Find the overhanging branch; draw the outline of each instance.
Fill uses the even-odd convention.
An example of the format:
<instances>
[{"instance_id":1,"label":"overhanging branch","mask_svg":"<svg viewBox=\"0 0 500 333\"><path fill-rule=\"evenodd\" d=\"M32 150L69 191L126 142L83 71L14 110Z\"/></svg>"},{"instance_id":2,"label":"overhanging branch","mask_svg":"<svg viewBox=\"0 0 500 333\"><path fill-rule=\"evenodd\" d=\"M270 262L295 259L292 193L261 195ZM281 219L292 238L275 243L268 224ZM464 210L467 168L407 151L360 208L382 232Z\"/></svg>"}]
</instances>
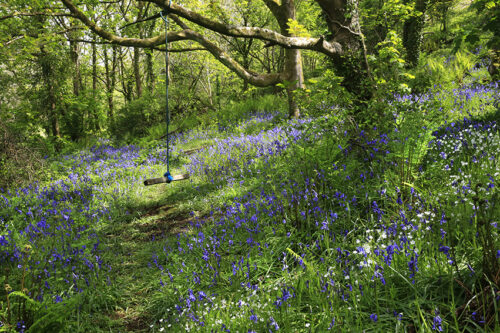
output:
<instances>
[{"instance_id":1,"label":"overhanging branch","mask_svg":"<svg viewBox=\"0 0 500 333\"><path fill-rule=\"evenodd\" d=\"M223 23L210 19L196 12L192 11L174 3L170 4L168 0L143 0L146 2L150 2L154 3L171 14L175 14L189 21L212 31L231 37L254 38L274 43L284 48L301 49L308 49L317 51L325 54L329 56L336 56L342 52L342 46L336 42L330 42L320 37L295 37L285 36L273 30L264 28L256 27L236 26Z\"/></svg>"},{"instance_id":2,"label":"overhanging branch","mask_svg":"<svg viewBox=\"0 0 500 333\"><path fill-rule=\"evenodd\" d=\"M168 32L168 39L172 42L183 40L190 40L195 41L202 46L224 65L246 81L255 86L264 87L274 85L283 81L284 77L284 73L278 73L262 74L247 70L227 53L212 42L199 33L190 29L179 19L172 15L173 19L185 30L174 32ZM165 34L151 38L142 39L132 38L128 38L117 36L105 30L89 19L73 4L71 0L61 0L71 13L94 32L102 38L109 41L113 44L136 47L147 48L155 48L165 43Z\"/></svg>"},{"instance_id":3,"label":"overhanging branch","mask_svg":"<svg viewBox=\"0 0 500 333\"><path fill-rule=\"evenodd\" d=\"M14 12L10 14L0 17L0 21L1 21L12 18L19 17L32 17L41 16L60 17L75 17L71 14L61 13L41 12L32 12L34 13L26 12Z\"/></svg>"},{"instance_id":4,"label":"overhanging branch","mask_svg":"<svg viewBox=\"0 0 500 333\"><path fill-rule=\"evenodd\" d=\"M156 19L160 17L160 15L159 13L152 16L142 19L126 24L119 28L121 30L129 26L140 23L145 22Z\"/></svg>"}]
</instances>

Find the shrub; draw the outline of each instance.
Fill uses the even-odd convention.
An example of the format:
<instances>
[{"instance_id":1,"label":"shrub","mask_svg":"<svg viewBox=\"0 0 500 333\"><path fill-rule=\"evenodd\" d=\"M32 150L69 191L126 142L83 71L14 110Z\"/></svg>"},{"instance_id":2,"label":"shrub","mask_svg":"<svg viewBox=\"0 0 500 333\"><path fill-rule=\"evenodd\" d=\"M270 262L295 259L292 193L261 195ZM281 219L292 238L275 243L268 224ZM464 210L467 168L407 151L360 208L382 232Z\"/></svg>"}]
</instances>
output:
<instances>
[{"instance_id":1,"label":"shrub","mask_svg":"<svg viewBox=\"0 0 500 333\"><path fill-rule=\"evenodd\" d=\"M23 138L21 134L17 133L12 129L8 127L6 123L0 121L0 187L4 188L17 187L33 181L38 175L44 164L44 161L39 150L29 146Z\"/></svg>"}]
</instances>

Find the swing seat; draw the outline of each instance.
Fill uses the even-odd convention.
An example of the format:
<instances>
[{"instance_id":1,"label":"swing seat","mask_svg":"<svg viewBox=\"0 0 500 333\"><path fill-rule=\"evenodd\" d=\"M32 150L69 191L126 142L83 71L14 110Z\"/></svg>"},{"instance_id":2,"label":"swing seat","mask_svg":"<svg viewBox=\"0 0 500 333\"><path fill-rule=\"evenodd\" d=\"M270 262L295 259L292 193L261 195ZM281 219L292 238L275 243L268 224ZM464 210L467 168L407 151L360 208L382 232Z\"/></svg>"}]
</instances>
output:
<instances>
[{"instance_id":1,"label":"swing seat","mask_svg":"<svg viewBox=\"0 0 500 333\"><path fill-rule=\"evenodd\" d=\"M164 183L169 183L172 181L177 181L189 179L189 174L179 174L181 175L177 175L171 176L171 180L169 182L169 178L165 177L163 177L148 179L144 181L144 185L147 186Z\"/></svg>"}]
</instances>

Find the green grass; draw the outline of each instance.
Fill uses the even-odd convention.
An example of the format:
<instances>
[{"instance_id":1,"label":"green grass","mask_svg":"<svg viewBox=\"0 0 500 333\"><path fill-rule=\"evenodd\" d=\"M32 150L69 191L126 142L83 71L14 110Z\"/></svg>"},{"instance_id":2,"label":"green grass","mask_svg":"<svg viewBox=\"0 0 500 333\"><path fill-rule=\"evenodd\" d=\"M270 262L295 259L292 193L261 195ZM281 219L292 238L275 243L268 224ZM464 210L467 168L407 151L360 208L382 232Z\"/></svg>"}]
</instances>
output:
<instances>
[{"instance_id":1,"label":"green grass","mask_svg":"<svg viewBox=\"0 0 500 333\"><path fill-rule=\"evenodd\" d=\"M498 316L492 309L491 292L498 288L498 282L482 279L489 248L498 249L498 229L488 228L484 221L498 222L498 207L483 204L484 211L470 224L474 211L468 203L454 203L460 199L452 182L459 175L471 175L472 185L481 188L481 198L492 202L499 185L486 191L491 176L498 172L498 128L487 141L481 129L456 131L469 143L474 136L491 159L480 157L476 149L442 150L431 142L439 118L431 116L441 107L458 123L434 134L443 135L459 124L454 105L448 97L420 106L403 103L395 130L387 134L387 143L382 142L384 132L368 138L345 136L341 125L327 116L297 124L284 122L275 117L235 122L222 133L215 125L200 126L175 143L171 169L172 174L183 173L191 161L198 160L204 171L194 173L189 180L148 187L142 187L142 179L162 175L165 170L164 147L156 141L116 152L110 148L94 151L86 150L66 160L53 160L53 174L61 179L81 169L92 181L57 193L59 201L68 192L72 197L58 208L73 208L72 218L80 225L86 224L85 210L106 208L110 211L84 235L91 237L80 241L66 240L73 247L93 244L93 232L100 238L99 254L105 267L89 275L92 287L78 293L60 281L51 281L53 288L65 288L70 295L64 309L44 302L60 315L50 323L64 322L66 332L110 332L207 331L228 328L233 332L278 330L288 332L361 331L429 332L441 320L444 331L488 331L480 322L481 315L492 321L489 331L498 326ZM11 195L9 199L13 206L2 210L2 214L11 214L16 231L26 227L25 215L16 213L15 206L24 211L38 198ZM486 105L480 94L457 104L490 117L494 107ZM51 238L33 242L35 250L28 260L45 257L41 247L51 245ZM401 246L389 259L376 253L396 244ZM19 291L19 270L4 280ZM28 276L25 283L31 291L41 287L42 282ZM78 194L85 187L95 195L88 205ZM201 146L209 147L190 156L177 153ZM475 235L478 230L493 235L493 244ZM100 157L75 167L76 161L93 156ZM280 150L273 140L290 143L287 149ZM474 201L474 195L464 191L463 198ZM21 308L26 303L13 297L12 301ZM306 130L301 138L296 137L296 130ZM455 161L449 172L445 170L451 159ZM54 223L61 223L58 215L49 219ZM16 240L22 245L28 241L20 236ZM5 304L3 300L1 317L5 318ZM157 158L154 162L140 163L149 158ZM288 129L274 135L276 128ZM22 310L13 314L22 319ZM38 272L34 265L27 272ZM258 151L267 152L256 159ZM374 202L383 213L377 213ZM419 113L424 108L430 112Z\"/></svg>"}]
</instances>

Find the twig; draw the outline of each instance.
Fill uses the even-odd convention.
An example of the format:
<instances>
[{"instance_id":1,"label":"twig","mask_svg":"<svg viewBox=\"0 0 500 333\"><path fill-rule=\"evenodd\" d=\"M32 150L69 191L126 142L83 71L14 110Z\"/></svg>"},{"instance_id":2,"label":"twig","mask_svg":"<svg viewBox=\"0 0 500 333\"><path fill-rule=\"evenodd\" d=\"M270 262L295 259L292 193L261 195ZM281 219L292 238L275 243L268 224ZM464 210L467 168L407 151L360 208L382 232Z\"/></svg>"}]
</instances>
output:
<instances>
[{"instance_id":1,"label":"twig","mask_svg":"<svg viewBox=\"0 0 500 333\"><path fill-rule=\"evenodd\" d=\"M58 13L38 12L31 13L23 12L15 12L11 14L1 17L0 16L0 21L2 21L10 18L26 16L25 17L43 16L62 17L74 17L74 15L70 14L62 13Z\"/></svg>"},{"instance_id":2,"label":"twig","mask_svg":"<svg viewBox=\"0 0 500 333\"><path fill-rule=\"evenodd\" d=\"M142 19L126 24L119 28L121 30L129 26L140 23L156 19L160 17L160 14L155 14L155 15Z\"/></svg>"}]
</instances>

